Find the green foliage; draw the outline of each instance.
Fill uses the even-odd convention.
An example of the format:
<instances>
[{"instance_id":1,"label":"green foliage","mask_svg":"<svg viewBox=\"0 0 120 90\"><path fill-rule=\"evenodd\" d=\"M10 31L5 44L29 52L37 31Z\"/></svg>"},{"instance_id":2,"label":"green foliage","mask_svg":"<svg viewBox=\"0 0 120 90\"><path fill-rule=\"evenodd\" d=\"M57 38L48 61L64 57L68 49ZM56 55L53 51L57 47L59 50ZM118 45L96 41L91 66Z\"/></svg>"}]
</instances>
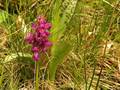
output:
<instances>
[{"instance_id":1,"label":"green foliage","mask_svg":"<svg viewBox=\"0 0 120 90\"><path fill-rule=\"evenodd\" d=\"M5 85L1 82L3 82L5 78L4 75L4 68L1 64L0 67L0 75L1 73L0 80L0 88L1 88Z\"/></svg>"},{"instance_id":2,"label":"green foliage","mask_svg":"<svg viewBox=\"0 0 120 90\"><path fill-rule=\"evenodd\" d=\"M17 53L11 53L11 54L6 56L4 62L3 63L15 62L13 61L18 60L18 62L20 62L26 64L34 64L34 61L32 59L32 55L31 54L27 54L19 52Z\"/></svg>"},{"instance_id":3,"label":"green foliage","mask_svg":"<svg viewBox=\"0 0 120 90\"><path fill-rule=\"evenodd\" d=\"M33 82L35 78L33 78L34 74L34 67L35 63L32 59L31 46L26 45L24 41L25 34L31 30L31 24L38 15L42 15L49 18L48 19L52 24L51 35L50 40L54 43L47 55L48 60L44 60L45 56L41 54L41 60L39 68L39 76L37 79L37 81L39 77L40 82L36 82L40 85L40 90L44 89L44 87L47 87L47 90L52 88L53 90L52 86L47 83L45 75L47 74L47 79L55 82L54 84L58 89L54 89L57 90L64 90L68 89L81 90L91 90L96 88L108 90L106 89L113 89L120 90L119 77L119 60L120 56L119 51L120 36L119 29L120 28L119 21L120 20L119 15L119 0L4 0L0 2L0 9L1 9L4 9L0 11L0 23L5 29L5 34L1 35L2 33L0 30L0 40L4 35L6 40L4 44L0 44L0 60L0 90L14 90L23 89L20 87L25 87L30 85L34 86ZM103 70L99 73L102 66L103 66ZM116 45L114 47L114 40ZM2 8L1 7L2 3L3 4Z\"/></svg>"},{"instance_id":4,"label":"green foliage","mask_svg":"<svg viewBox=\"0 0 120 90\"><path fill-rule=\"evenodd\" d=\"M0 23L4 22L8 17L8 13L2 10L0 10Z\"/></svg>"},{"instance_id":5,"label":"green foliage","mask_svg":"<svg viewBox=\"0 0 120 90\"><path fill-rule=\"evenodd\" d=\"M102 26L102 31L105 32L107 32L110 28L109 27L111 23L113 12L114 11L112 7L104 2L103 3L105 9L105 13L106 12L104 16L102 25L101 28Z\"/></svg>"},{"instance_id":6,"label":"green foliage","mask_svg":"<svg viewBox=\"0 0 120 90\"><path fill-rule=\"evenodd\" d=\"M53 27L51 32L52 32L51 40L54 42L58 41L61 37L65 31L66 29L67 23L69 23L69 20L70 22L72 16L74 13L75 8L78 0L64 0L63 4L62 1L63 0L56 0L55 3L54 7L53 5L52 19L52 23ZM56 42L58 43L54 45L53 46L51 50L52 51L51 54L53 58L50 62L48 70L49 74L50 81L51 80L55 80L55 76L57 68L58 65L63 61L64 57L64 56L68 54L70 50L70 45L68 43L59 41L60 42Z\"/></svg>"},{"instance_id":7,"label":"green foliage","mask_svg":"<svg viewBox=\"0 0 120 90\"><path fill-rule=\"evenodd\" d=\"M55 76L58 65L61 64L61 63L66 55L70 52L71 48L70 44L68 43L66 42L68 41L63 41L61 42L60 42L53 46L52 51L52 55L53 57L50 62L48 70L49 74L47 75L49 75L49 79L53 81L55 80Z\"/></svg>"},{"instance_id":8,"label":"green foliage","mask_svg":"<svg viewBox=\"0 0 120 90\"><path fill-rule=\"evenodd\" d=\"M70 21L73 14L74 14L74 9L75 11L76 5L78 0L64 0L63 4L62 1L63 0L56 0L55 3L54 7L53 5L52 18L52 23L53 27L51 32L52 32L51 40L55 42L59 39L60 39L60 38L65 31L65 29L68 22L69 24L69 20Z\"/></svg>"}]
</instances>

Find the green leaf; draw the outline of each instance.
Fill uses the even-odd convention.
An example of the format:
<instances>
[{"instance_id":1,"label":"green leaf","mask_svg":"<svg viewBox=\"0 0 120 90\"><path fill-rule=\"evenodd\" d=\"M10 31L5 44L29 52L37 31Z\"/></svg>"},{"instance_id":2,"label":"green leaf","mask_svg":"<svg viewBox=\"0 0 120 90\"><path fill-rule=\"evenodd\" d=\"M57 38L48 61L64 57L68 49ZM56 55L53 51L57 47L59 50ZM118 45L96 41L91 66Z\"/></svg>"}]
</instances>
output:
<instances>
[{"instance_id":1,"label":"green leaf","mask_svg":"<svg viewBox=\"0 0 120 90\"><path fill-rule=\"evenodd\" d=\"M25 54L24 52L24 54L20 52L18 53L13 53L9 55L7 55L3 63L6 63L15 61L17 59L18 62L20 62L28 64L34 64L34 61L32 59L32 55L27 53Z\"/></svg>"},{"instance_id":2,"label":"green leaf","mask_svg":"<svg viewBox=\"0 0 120 90\"><path fill-rule=\"evenodd\" d=\"M4 22L8 17L8 13L4 12L6 11L1 11L0 9L0 23Z\"/></svg>"},{"instance_id":3,"label":"green leaf","mask_svg":"<svg viewBox=\"0 0 120 90\"><path fill-rule=\"evenodd\" d=\"M114 10L111 6L104 2L103 1L103 6L105 10L105 14L104 15L102 24L101 29L102 32L105 33L109 30L109 27L111 23L112 18L113 19L112 15L113 17Z\"/></svg>"},{"instance_id":4,"label":"green leaf","mask_svg":"<svg viewBox=\"0 0 120 90\"><path fill-rule=\"evenodd\" d=\"M72 16L74 13L78 0L56 0L54 6L53 5L52 18L52 22L53 28L51 30L52 35L50 39L51 39L51 41L55 42L59 40L65 31L66 29L67 24L68 24L72 17ZM71 45L66 41L61 41L63 42L57 42L57 44L52 47L51 52L52 50L51 54L53 57L50 63L49 64L49 69L48 67L49 74L49 78L50 80L54 80L55 79L55 75L58 65L63 61L65 56L68 54L71 49Z\"/></svg>"},{"instance_id":5,"label":"green leaf","mask_svg":"<svg viewBox=\"0 0 120 90\"><path fill-rule=\"evenodd\" d=\"M53 8L52 17L52 23L53 27L51 31L52 34L51 39L53 41L57 41L59 38L60 40L60 38L65 31L65 29L68 22L69 24L69 20L70 21L72 16L74 13L78 0L64 0L64 2L62 3L63 0L56 0L55 4Z\"/></svg>"},{"instance_id":6,"label":"green leaf","mask_svg":"<svg viewBox=\"0 0 120 90\"><path fill-rule=\"evenodd\" d=\"M65 59L63 58L70 52L71 48L72 48L70 44L65 41L63 41L58 43L52 47L52 55L53 57L49 64L49 69L48 67L49 75L49 79L53 81L55 79L55 75L58 65L62 63L61 62Z\"/></svg>"}]
</instances>

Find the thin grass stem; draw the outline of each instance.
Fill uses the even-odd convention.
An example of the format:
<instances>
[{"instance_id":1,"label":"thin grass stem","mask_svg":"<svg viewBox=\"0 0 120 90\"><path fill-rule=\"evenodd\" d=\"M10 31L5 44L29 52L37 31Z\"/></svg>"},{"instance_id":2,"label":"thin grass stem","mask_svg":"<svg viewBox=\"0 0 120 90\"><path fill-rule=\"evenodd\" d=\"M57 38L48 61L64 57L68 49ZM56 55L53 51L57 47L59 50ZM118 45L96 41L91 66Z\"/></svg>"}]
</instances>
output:
<instances>
[{"instance_id":1,"label":"thin grass stem","mask_svg":"<svg viewBox=\"0 0 120 90\"><path fill-rule=\"evenodd\" d=\"M39 90L39 62L35 62L35 90Z\"/></svg>"}]
</instances>

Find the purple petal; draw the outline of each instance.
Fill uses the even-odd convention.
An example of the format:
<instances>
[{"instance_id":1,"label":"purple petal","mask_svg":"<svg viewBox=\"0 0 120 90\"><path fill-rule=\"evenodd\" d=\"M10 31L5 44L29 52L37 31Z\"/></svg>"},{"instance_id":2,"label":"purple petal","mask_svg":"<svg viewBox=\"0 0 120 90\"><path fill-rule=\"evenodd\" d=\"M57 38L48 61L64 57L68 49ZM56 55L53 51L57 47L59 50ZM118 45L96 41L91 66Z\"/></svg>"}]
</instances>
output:
<instances>
[{"instance_id":1,"label":"purple petal","mask_svg":"<svg viewBox=\"0 0 120 90\"><path fill-rule=\"evenodd\" d=\"M45 28L45 24L43 23L41 23L40 26L40 28Z\"/></svg>"},{"instance_id":2,"label":"purple petal","mask_svg":"<svg viewBox=\"0 0 120 90\"><path fill-rule=\"evenodd\" d=\"M37 47L32 47L32 51L35 52L39 52L39 48Z\"/></svg>"},{"instance_id":3,"label":"purple petal","mask_svg":"<svg viewBox=\"0 0 120 90\"><path fill-rule=\"evenodd\" d=\"M46 33L41 33L42 38L43 37L47 37Z\"/></svg>"},{"instance_id":4,"label":"purple petal","mask_svg":"<svg viewBox=\"0 0 120 90\"><path fill-rule=\"evenodd\" d=\"M44 48L43 46L42 51L44 54L47 50L47 48L45 47Z\"/></svg>"},{"instance_id":5,"label":"purple petal","mask_svg":"<svg viewBox=\"0 0 120 90\"><path fill-rule=\"evenodd\" d=\"M38 61L39 59L39 53L37 52L36 51L33 55L33 60Z\"/></svg>"},{"instance_id":6,"label":"purple petal","mask_svg":"<svg viewBox=\"0 0 120 90\"><path fill-rule=\"evenodd\" d=\"M45 33L48 37L50 34L50 32L46 31Z\"/></svg>"},{"instance_id":7,"label":"purple petal","mask_svg":"<svg viewBox=\"0 0 120 90\"><path fill-rule=\"evenodd\" d=\"M45 25L45 29L49 29L48 30L52 27L51 23L46 23Z\"/></svg>"},{"instance_id":8,"label":"purple petal","mask_svg":"<svg viewBox=\"0 0 120 90\"><path fill-rule=\"evenodd\" d=\"M28 33L25 38L26 42L29 42L27 43L32 44L33 40L33 34L32 33Z\"/></svg>"},{"instance_id":9,"label":"purple petal","mask_svg":"<svg viewBox=\"0 0 120 90\"><path fill-rule=\"evenodd\" d=\"M40 25L41 24L45 24L46 22L45 17L42 16L38 16L37 19Z\"/></svg>"},{"instance_id":10,"label":"purple petal","mask_svg":"<svg viewBox=\"0 0 120 90\"><path fill-rule=\"evenodd\" d=\"M38 32L40 33L44 33L46 31L43 29L39 29Z\"/></svg>"},{"instance_id":11,"label":"purple petal","mask_svg":"<svg viewBox=\"0 0 120 90\"><path fill-rule=\"evenodd\" d=\"M45 42L45 46L48 47L52 46L52 43L48 41L49 42Z\"/></svg>"},{"instance_id":12,"label":"purple petal","mask_svg":"<svg viewBox=\"0 0 120 90\"><path fill-rule=\"evenodd\" d=\"M35 30L37 29L37 25L34 23L32 23L32 29Z\"/></svg>"}]
</instances>

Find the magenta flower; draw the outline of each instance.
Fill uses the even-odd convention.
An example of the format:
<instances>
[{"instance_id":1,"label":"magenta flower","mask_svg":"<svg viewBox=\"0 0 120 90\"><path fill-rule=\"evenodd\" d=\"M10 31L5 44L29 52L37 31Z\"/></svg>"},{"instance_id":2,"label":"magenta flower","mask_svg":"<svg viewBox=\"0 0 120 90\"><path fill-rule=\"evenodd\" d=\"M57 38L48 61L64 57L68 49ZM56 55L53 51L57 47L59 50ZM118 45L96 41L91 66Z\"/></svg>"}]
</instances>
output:
<instances>
[{"instance_id":1,"label":"magenta flower","mask_svg":"<svg viewBox=\"0 0 120 90\"><path fill-rule=\"evenodd\" d=\"M32 33L28 33L25 39L26 41L27 42L32 45L33 59L33 60L38 61L40 57L39 58L39 53L43 53L46 52L49 47L53 45L52 44L49 40L48 37L49 39L50 32L49 31L51 27L51 23L48 23L45 19L44 17L40 16L38 17L36 22L32 23L32 29L35 31Z\"/></svg>"}]
</instances>

